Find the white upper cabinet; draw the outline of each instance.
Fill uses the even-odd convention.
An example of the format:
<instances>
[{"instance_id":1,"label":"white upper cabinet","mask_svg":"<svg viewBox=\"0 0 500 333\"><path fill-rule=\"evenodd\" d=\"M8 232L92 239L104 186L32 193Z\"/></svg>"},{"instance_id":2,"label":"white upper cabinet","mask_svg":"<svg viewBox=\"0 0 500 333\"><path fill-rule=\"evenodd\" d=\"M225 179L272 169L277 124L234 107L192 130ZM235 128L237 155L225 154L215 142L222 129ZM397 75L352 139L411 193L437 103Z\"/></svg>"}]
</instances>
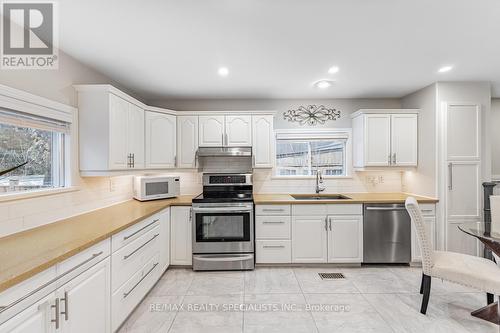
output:
<instances>
[{"instance_id":1,"label":"white upper cabinet","mask_svg":"<svg viewBox=\"0 0 500 333\"><path fill-rule=\"evenodd\" d=\"M176 116L162 113L147 111L145 119L146 128L145 133L146 167L150 169L171 168L175 168L176 152Z\"/></svg>"},{"instance_id":2,"label":"white upper cabinet","mask_svg":"<svg viewBox=\"0 0 500 333\"><path fill-rule=\"evenodd\" d=\"M275 143L274 145L273 115L254 115L252 118L252 147L254 159L254 168L272 168L273 166Z\"/></svg>"},{"instance_id":3,"label":"white upper cabinet","mask_svg":"<svg viewBox=\"0 0 500 333\"><path fill-rule=\"evenodd\" d=\"M129 103L128 135L127 141L128 151L132 156L132 168L139 169L144 169L144 152L145 148L144 141L144 135L145 111L139 107L133 104Z\"/></svg>"},{"instance_id":4,"label":"white upper cabinet","mask_svg":"<svg viewBox=\"0 0 500 333\"><path fill-rule=\"evenodd\" d=\"M131 169L143 169L145 160L144 127L144 110L138 103L116 89L100 85L94 86L77 86L78 96L80 170L84 172L98 172Z\"/></svg>"},{"instance_id":5,"label":"white upper cabinet","mask_svg":"<svg viewBox=\"0 0 500 333\"><path fill-rule=\"evenodd\" d=\"M391 117L391 141L392 163L397 166L417 166L418 146L416 138L418 137L417 114L393 114Z\"/></svg>"},{"instance_id":6,"label":"white upper cabinet","mask_svg":"<svg viewBox=\"0 0 500 333\"><path fill-rule=\"evenodd\" d=\"M128 141L127 128L128 127L129 115L128 103L124 100L114 95L110 95L109 98L109 169L127 169L128 155L129 154L127 145ZM80 115L81 119L84 115ZM81 132L79 136L83 136ZM85 110L81 111L85 113Z\"/></svg>"},{"instance_id":7,"label":"white upper cabinet","mask_svg":"<svg viewBox=\"0 0 500 333\"><path fill-rule=\"evenodd\" d=\"M225 117L222 115L216 115L212 116L199 116L199 147L210 147L223 146L225 141Z\"/></svg>"},{"instance_id":8,"label":"white upper cabinet","mask_svg":"<svg viewBox=\"0 0 500 333\"><path fill-rule=\"evenodd\" d=\"M418 160L418 115L416 110L361 110L353 114L353 165L356 168L373 167L412 167L417 166Z\"/></svg>"},{"instance_id":9,"label":"white upper cabinet","mask_svg":"<svg viewBox=\"0 0 500 333\"><path fill-rule=\"evenodd\" d=\"M473 104L466 105L454 104L449 104L446 109L447 127L446 125L447 159L448 161L459 160L459 161L470 160L479 160L480 158L481 135L480 131L481 125L481 117L479 105Z\"/></svg>"},{"instance_id":10,"label":"white upper cabinet","mask_svg":"<svg viewBox=\"0 0 500 333\"><path fill-rule=\"evenodd\" d=\"M177 167L182 168L196 168L197 166L196 155L198 147L198 137L199 127L198 116L177 116Z\"/></svg>"},{"instance_id":11,"label":"white upper cabinet","mask_svg":"<svg viewBox=\"0 0 500 333\"><path fill-rule=\"evenodd\" d=\"M230 116L225 116L225 146L252 146L252 117L249 115L232 115Z\"/></svg>"}]
</instances>

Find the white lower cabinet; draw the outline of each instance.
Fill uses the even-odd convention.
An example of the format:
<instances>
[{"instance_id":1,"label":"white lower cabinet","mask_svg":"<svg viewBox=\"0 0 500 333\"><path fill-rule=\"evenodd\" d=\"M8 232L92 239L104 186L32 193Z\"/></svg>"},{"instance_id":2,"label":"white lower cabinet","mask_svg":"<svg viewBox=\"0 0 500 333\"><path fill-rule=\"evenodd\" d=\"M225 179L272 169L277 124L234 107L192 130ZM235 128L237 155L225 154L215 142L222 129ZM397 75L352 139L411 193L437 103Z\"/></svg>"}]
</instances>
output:
<instances>
[{"instance_id":1,"label":"white lower cabinet","mask_svg":"<svg viewBox=\"0 0 500 333\"><path fill-rule=\"evenodd\" d=\"M192 210L190 206L175 206L171 208L171 241L170 264L175 265L192 265Z\"/></svg>"},{"instance_id":2,"label":"white lower cabinet","mask_svg":"<svg viewBox=\"0 0 500 333\"><path fill-rule=\"evenodd\" d=\"M55 306L56 300L55 291L47 296L34 303L12 318L0 325L0 333L46 333L55 332L55 322L51 322L55 319Z\"/></svg>"},{"instance_id":3,"label":"white lower cabinet","mask_svg":"<svg viewBox=\"0 0 500 333\"><path fill-rule=\"evenodd\" d=\"M292 235L291 239L292 251L292 263L358 263L362 262L363 244L363 220L362 215L358 215L362 212L362 206L355 204L342 204L334 205L313 204L309 205L292 205Z\"/></svg>"},{"instance_id":4,"label":"white lower cabinet","mask_svg":"<svg viewBox=\"0 0 500 333\"><path fill-rule=\"evenodd\" d=\"M362 216L328 216L328 262L333 263L362 263L363 254L363 223Z\"/></svg>"},{"instance_id":5,"label":"white lower cabinet","mask_svg":"<svg viewBox=\"0 0 500 333\"><path fill-rule=\"evenodd\" d=\"M435 249L436 239L436 227L435 204L421 204L420 207L424 220L424 224L427 235L430 240L433 249ZM422 258L418 236L414 226L412 222L411 233L411 254L412 262L421 262Z\"/></svg>"},{"instance_id":6,"label":"white lower cabinet","mask_svg":"<svg viewBox=\"0 0 500 333\"><path fill-rule=\"evenodd\" d=\"M170 207L158 214L160 221L160 237L159 241L160 255L160 270L163 274L168 267L170 263Z\"/></svg>"},{"instance_id":7,"label":"white lower cabinet","mask_svg":"<svg viewBox=\"0 0 500 333\"><path fill-rule=\"evenodd\" d=\"M326 220L326 216L292 216L292 263L327 263L327 241Z\"/></svg>"},{"instance_id":8,"label":"white lower cabinet","mask_svg":"<svg viewBox=\"0 0 500 333\"><path fill-rule=\"evenodd\" d=\"M60 304L60 312L59 321L63 332L79 333L98 332L109 333L111 328L110 323L110 259L108 257L69 282L62 288L57 293Z\"/></svg>"},{"instance_id":9,"label":"white lower cabinet","mask_svg":"<svg viewBox=\"0 0 500 333\"><path fill-rule=\"evenodd\" d=\"M291 240L256 240L256 262L265 264L278 263L291 263Z\"/></svg>"}]
</instances>

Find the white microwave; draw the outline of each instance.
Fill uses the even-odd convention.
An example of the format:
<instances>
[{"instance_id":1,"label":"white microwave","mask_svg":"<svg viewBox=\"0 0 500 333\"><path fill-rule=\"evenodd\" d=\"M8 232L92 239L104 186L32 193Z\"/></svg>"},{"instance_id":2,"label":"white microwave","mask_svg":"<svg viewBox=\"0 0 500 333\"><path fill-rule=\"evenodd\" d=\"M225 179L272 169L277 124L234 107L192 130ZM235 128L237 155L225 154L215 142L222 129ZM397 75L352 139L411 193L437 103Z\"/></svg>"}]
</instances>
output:
<instances>
[{"instance_id":1,"label":"white microwave","mask_svg":"<svg viewBox=\"0 0 500 333\"><path fill-rule=\"evenodd\" d=\"M175 176L134 176L134 198L140 201L144 201L160 199L171 198L179 196L180 192L180 182L179 177Z\"/></svg>"}]
</instances>

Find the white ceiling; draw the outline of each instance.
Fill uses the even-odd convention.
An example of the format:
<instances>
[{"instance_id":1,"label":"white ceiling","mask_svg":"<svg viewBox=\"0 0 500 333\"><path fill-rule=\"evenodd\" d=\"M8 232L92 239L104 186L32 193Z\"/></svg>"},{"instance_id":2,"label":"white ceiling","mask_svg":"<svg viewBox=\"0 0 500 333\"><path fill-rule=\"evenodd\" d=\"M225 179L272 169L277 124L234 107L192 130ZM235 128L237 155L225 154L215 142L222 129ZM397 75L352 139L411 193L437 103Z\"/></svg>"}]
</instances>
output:
<instances>
[{"instance_id":1,"label":"white ceiling","mask_svg":"<svg viewBox=\"0 0 500 333\"><path fill-rule=\"evenodd\" d=\"M60 2L60 47L72 56L102 72L126 87L150 100L177 98L317 98L399 97L437 81L465 80L493 82L493 95L500 96L500 1L496 0L268 0L65 0ZM336 79L336 84L322 92L312 86L312 82L325 78ZM217 75L217 68L223 65L229 67L230 75L223 79ZM438 74L436 69L449 63L455 67L449 73ZM340 66L340 71L333 76L326 71L333 65Z\"/></svg>"}]
</instances>

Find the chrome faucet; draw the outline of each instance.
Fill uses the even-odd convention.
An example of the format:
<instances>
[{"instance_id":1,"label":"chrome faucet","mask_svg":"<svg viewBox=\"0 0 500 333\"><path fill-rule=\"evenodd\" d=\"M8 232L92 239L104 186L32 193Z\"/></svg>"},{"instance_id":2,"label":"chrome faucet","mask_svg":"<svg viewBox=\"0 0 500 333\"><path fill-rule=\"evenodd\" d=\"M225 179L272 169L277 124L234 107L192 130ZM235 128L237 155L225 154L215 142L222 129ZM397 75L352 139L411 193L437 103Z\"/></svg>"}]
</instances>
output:
<instances>
[{"instance_id":1,"label":"chrome faucet","mask_svg":"<svg viewBox=\"0 0 500 333\"><path fill-rule=\"evenodd\" d=\"M321 170L317 169L316 176L316 194L318 194L326 189L325 188L325 187L323 179Z\"/></svg>"}]
</instances>

